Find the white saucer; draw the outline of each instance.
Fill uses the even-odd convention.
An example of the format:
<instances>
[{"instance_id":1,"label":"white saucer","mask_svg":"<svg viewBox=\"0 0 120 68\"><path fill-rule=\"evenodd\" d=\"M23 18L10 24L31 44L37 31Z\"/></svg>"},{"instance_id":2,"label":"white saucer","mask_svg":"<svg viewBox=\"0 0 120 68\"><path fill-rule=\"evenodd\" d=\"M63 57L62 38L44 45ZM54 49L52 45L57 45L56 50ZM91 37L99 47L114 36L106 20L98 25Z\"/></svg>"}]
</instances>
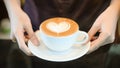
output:
<instances>
[{"instance_id":1,"label":"white saucer","mask_svg":"<svg viewBox=\"0 0 120 68\"><path fill-rule=\"evenodd\" d=\"M74 60L81 57L86 54L89 49L90 45L90 42L85 45L72 45L74 46L70 49L66 51L62 52L56 52L51 50L46 47L40 38L39 37L40 43L40 45L38 46L33 45L31 41L29 39L28 44L28 46L32 53L36 56L42 59L49 61L60 62L64 62ZM38 32L37 30L36 35L39 36L39 31Z\"/></svg>"}]
</instances>

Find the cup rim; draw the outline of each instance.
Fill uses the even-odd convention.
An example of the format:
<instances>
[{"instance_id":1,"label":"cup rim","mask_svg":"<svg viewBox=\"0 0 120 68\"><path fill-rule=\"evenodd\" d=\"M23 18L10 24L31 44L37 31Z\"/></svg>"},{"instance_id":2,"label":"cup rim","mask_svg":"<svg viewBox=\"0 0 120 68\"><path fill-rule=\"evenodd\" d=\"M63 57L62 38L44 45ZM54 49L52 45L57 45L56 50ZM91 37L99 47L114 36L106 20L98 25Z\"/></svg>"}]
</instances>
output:
<instances>
[{"instance_id":1,"label":"cup rim","mask_svg":"<svg viewBox=\"0 0 120 68\"><path fill-rule=\"evenodd\" d=\"M57 38L64 38L72 36L78 32L80 32L80 30L78 30L75 32L69 35L65 36L54 36L48 35L45 33L40 29L39 32L40 30L40 34L42 32L44 34L49 37L50 37L54 38L52 37ZM87 32L83 31L81 31L87 34L87 36L88 36Z\"/></svg>"}]
</instances>

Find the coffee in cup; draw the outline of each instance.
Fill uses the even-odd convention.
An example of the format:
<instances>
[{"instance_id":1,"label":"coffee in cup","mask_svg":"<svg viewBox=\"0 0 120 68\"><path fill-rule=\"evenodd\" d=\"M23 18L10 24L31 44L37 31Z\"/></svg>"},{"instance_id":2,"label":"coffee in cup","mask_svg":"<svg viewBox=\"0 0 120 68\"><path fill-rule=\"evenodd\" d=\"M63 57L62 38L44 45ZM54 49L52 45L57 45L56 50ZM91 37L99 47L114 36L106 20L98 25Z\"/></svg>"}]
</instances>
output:
<instances>
[{"instance_id":1,"label":"coffee in cup","mask_svg":"<svg viewBox=\"0 0 120 68\"><path fill-rule=\"evenodd\" d=\"M45 45L50 49L56 51L63 51L67 50L73 46L75 44L80 44L80 45L88 41L89 37L88 39L88 34L86 32L82 31L79 30L79 25L73 20L68 18L58 17L54 17L56 18L51 18L46 20L41 23L40 28L40 37Z\"/></svg>"}]
</instances>

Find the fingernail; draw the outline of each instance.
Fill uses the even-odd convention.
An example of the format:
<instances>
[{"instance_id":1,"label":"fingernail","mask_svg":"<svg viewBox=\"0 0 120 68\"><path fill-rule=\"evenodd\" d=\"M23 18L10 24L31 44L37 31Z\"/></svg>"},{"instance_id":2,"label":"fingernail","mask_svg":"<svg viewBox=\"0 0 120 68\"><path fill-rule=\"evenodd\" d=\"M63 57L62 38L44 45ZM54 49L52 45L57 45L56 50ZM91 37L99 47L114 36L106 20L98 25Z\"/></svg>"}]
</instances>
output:
<instances>
[{"instance_id":1,"label":"fingernail","mask_svg":"<svg viewBox=\"0 0 120 68\"><path fill-rule=\"evenodd\" d=\"M32 54L30 50L27 50L27 55L29 56L33 55Z\"/></svg>"},{"instance_id":2,"label":"fingernail","mask_svg":"<svg viewBox=\"0 0 120 68\"><path fill-rule=\"evenodd\" d=\"M87 54L87 55L91 53L89 50L86 54Z\"/></svg>"},{"instance_id":3,"label":"fingernail","mask_svg":"<svg viewBox=\"0 0 120 68\"><path fill-rule=\"evenodd\" d=\"M35 35L30 38L30 39L33 44L37 46L41 45L40 44L40 43L37 37Z\"/></svg>"},{"instance_id":4,"label":"fingernail","mask_svg":"<svg viewBox=\"0 0 120 68\"><path fill-rule=\"evenodd\" d=\"M12 39L12 42L15 43L17 42L16 39Z\"/></svg>"}]
</instances>

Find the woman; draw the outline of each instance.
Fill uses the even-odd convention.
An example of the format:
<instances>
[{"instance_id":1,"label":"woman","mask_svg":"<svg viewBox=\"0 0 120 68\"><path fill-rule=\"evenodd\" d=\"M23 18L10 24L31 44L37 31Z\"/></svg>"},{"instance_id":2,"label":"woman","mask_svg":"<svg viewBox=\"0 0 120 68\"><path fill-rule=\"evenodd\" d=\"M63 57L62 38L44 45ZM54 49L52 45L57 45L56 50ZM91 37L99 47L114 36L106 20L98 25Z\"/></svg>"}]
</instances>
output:
<instances>
[{"instance_id":1,"label":"woman","mask_svg":"<svg viewBox=\"0 0 120 68\"><path fill-rule=\"evenodd\" d=\"M117 22L119 16L120 6L120 0L111 0L113 1L107 0L99 0L101 1L93 0L26 0L24 5L23 8L25 10L22 10L20 4L20 0L4 0L4 2L8 11L9 16L11 23L11 36L12 38L16 38L17 41L21 50L28 55L31 55L31 53L28 47L26 46L25 41L26 39L30 39L35 45L39 45L39 42L36 37L34 33L39 27L40 23L45 20L52 17L56 17L60 16L61 17L65 17L70 18L76 21L79 25L81 30L87 31L90 37L91 42L91 46L88 53L90 53L102 46L113 42L115 38L115 34ZM69 67L73 68L80 67L86 68L90 66L89 65L92 67L96 67L91 65L95 63L95 60L99 62L100 59L98 58L97 60L96 56L99 56L101 53L96 52L89 55L87 55L83 57L78 60L73 61L64 63L53 63L42 60L40 60L40 64L37 65L40 65L42 67L50 67L48 66L55 67ZM102 59L98 65L102 63L103 62ZM28 33L26 37L26 33L24 36L24 32ZM90 60L94 59L94 61L93 62ZM103 67L103 63L101 66L101 68ZM94 58L92 58L93 56L94 53ZM32 27L31 25L32 23ZM32 28L33 26L33 30ZM97 33L97 37L96 35Z\"/></svg>"}]
</instances>

